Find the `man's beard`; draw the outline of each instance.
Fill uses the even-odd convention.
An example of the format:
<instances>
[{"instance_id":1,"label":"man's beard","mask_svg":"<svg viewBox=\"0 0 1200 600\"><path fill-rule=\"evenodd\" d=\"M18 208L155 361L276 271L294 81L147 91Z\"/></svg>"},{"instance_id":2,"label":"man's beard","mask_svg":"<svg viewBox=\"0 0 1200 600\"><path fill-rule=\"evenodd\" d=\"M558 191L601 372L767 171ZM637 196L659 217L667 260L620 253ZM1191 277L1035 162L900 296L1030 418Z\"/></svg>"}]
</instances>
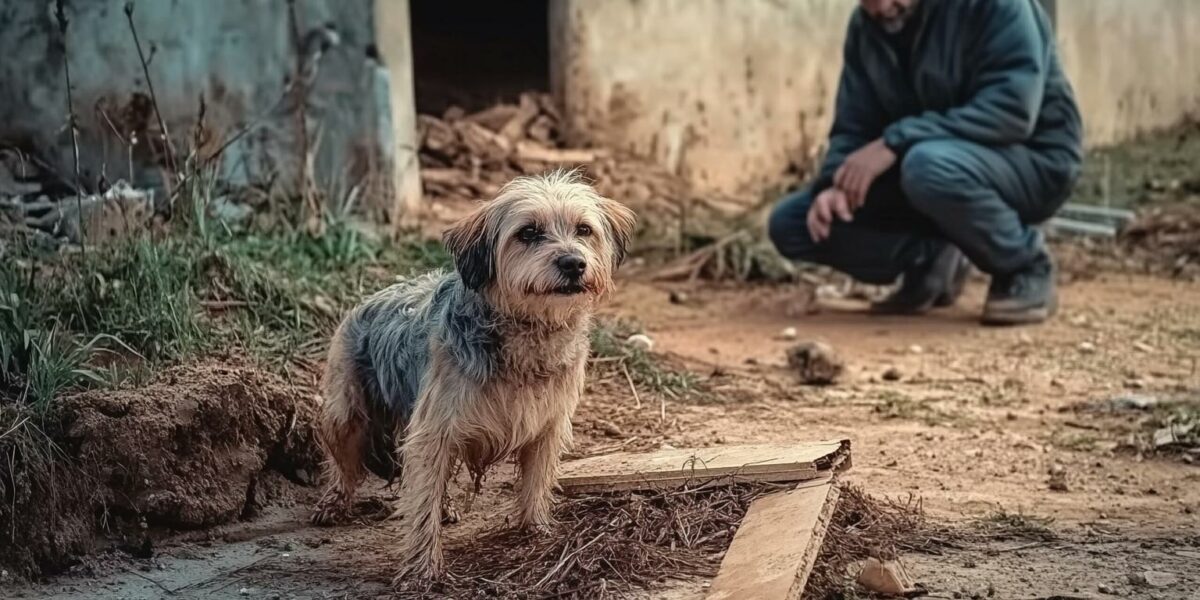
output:
<instances>
[{"instance_id":1,"label":"man's beard","mask_svg":"<svg viewBox=\"0 0 1200 600\"><path fill-rule=\"evenodd\" d=\"M912 14L912 6L906 7L898 7L895 16L888 18L878 18L877 21L887 34L897 34L901 32L907 24Z\"/></svg>"}]
</instances>

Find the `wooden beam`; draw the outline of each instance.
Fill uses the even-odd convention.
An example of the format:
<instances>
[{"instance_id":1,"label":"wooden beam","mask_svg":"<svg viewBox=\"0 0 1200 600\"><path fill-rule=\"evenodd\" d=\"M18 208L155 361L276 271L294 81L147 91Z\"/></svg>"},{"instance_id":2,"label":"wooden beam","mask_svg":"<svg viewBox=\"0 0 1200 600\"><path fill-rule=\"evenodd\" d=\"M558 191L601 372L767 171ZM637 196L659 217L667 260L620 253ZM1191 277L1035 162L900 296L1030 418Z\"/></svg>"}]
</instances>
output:
<instances>
[{"instance_id":1,"label":"wooden beam","mask_svg":"<svg viewBox=\"0 0 1200 600\"><path fill-rule=\"evenodd\" d=\"M825 482L813 484L802 484L796 489L763 496L752 503L722 561L721 567L707 595L706 600L798 600L802 596L832 518L839 495L836 483Z\"/></svg>"},{"instance_id":2,"label":"wooden beam","mask_svg":"<svg viewBox=\"0 0 1200 600\"><path fill-rule=\"evenodd\" d=\"M850 466L850 442L847 438L828 441L803 444L773 444L729 446L695 449L676 449L647 453L621 453L592 457L564 463L558 482L562 492L567 494L674 488L724 478L740 479L746 481L787 482L826 479L835 472Z\"/></svg>"}]
</instances>

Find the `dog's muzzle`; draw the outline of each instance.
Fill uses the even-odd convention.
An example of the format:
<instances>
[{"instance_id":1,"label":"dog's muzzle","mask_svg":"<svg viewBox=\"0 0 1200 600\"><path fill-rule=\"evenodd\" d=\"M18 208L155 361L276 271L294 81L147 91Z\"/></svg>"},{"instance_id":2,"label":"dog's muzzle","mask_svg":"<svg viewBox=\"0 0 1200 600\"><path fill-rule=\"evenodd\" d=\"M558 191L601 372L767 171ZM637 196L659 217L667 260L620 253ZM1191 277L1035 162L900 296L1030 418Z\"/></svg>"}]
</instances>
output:
<instances>
[{"instance_id":1,"label":"dog's muzzle","mask_svg":"<svg viewBox=\"0 0 1200 600\"><path fill-rule=\"evenodd\" d=\"M565 283L554 289L555 294L566 295L573 295L587 291L582 281L587 266L584 258L577 254L568 254L558 257L554 262Z\"/></svg>"}]
</instances>

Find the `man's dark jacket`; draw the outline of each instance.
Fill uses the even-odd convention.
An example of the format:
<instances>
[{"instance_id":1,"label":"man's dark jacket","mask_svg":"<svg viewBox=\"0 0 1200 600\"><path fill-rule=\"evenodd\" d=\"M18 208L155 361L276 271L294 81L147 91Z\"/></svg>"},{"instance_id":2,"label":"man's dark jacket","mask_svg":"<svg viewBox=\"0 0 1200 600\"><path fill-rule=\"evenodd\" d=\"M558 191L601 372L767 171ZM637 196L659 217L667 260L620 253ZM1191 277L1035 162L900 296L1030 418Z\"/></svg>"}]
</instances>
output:
<instances>
[{"instance_id":1,"label":"man's dark jacket","mask_svg":"<svg viewBox=\"0 0 1200 600\"><path fill-rule=\"evenodd\" d=\"M832 177L847 155L882 136L886 145L901 156L912 146L928 139L960 139L988 146L1021 145L1028 147L1068 182L1077 178L1082 160L1082 126L1074 95L1058 59L1052 25L1036 0L917 0L914 14L904 28L909 40L902 45L859 8L851 18L844 49L844 65L836 101L836 112L826 159L812 189L814 194L832 185ZM899 56L896 47L907 48L907 56Z\"/></svg>"}]
</instances>

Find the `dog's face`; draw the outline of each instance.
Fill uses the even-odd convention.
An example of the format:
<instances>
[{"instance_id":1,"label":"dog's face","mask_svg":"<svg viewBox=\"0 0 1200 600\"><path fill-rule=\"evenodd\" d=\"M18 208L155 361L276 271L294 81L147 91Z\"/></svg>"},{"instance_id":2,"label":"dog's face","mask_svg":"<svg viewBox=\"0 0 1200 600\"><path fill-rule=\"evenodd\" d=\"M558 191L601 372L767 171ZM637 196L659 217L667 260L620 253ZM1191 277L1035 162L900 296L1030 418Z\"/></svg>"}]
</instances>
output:
<instances>
[{"instance_id":1,"label":"dog's face","mask_svg":"<svg viewBox=\"0 0 1200 600\"><path fill-rule=\"evenodd\" d=\"M545 175L516 178L503 188L497 198L446 232L444 242L455 259L456 267L467 286L484 294L495 308L512 316L559 321L588 308L612 289L613 274L623 259L636 222L633 212L619 203L602 197L572 173L555 172Z\"/></svg>"}]
</instances>

